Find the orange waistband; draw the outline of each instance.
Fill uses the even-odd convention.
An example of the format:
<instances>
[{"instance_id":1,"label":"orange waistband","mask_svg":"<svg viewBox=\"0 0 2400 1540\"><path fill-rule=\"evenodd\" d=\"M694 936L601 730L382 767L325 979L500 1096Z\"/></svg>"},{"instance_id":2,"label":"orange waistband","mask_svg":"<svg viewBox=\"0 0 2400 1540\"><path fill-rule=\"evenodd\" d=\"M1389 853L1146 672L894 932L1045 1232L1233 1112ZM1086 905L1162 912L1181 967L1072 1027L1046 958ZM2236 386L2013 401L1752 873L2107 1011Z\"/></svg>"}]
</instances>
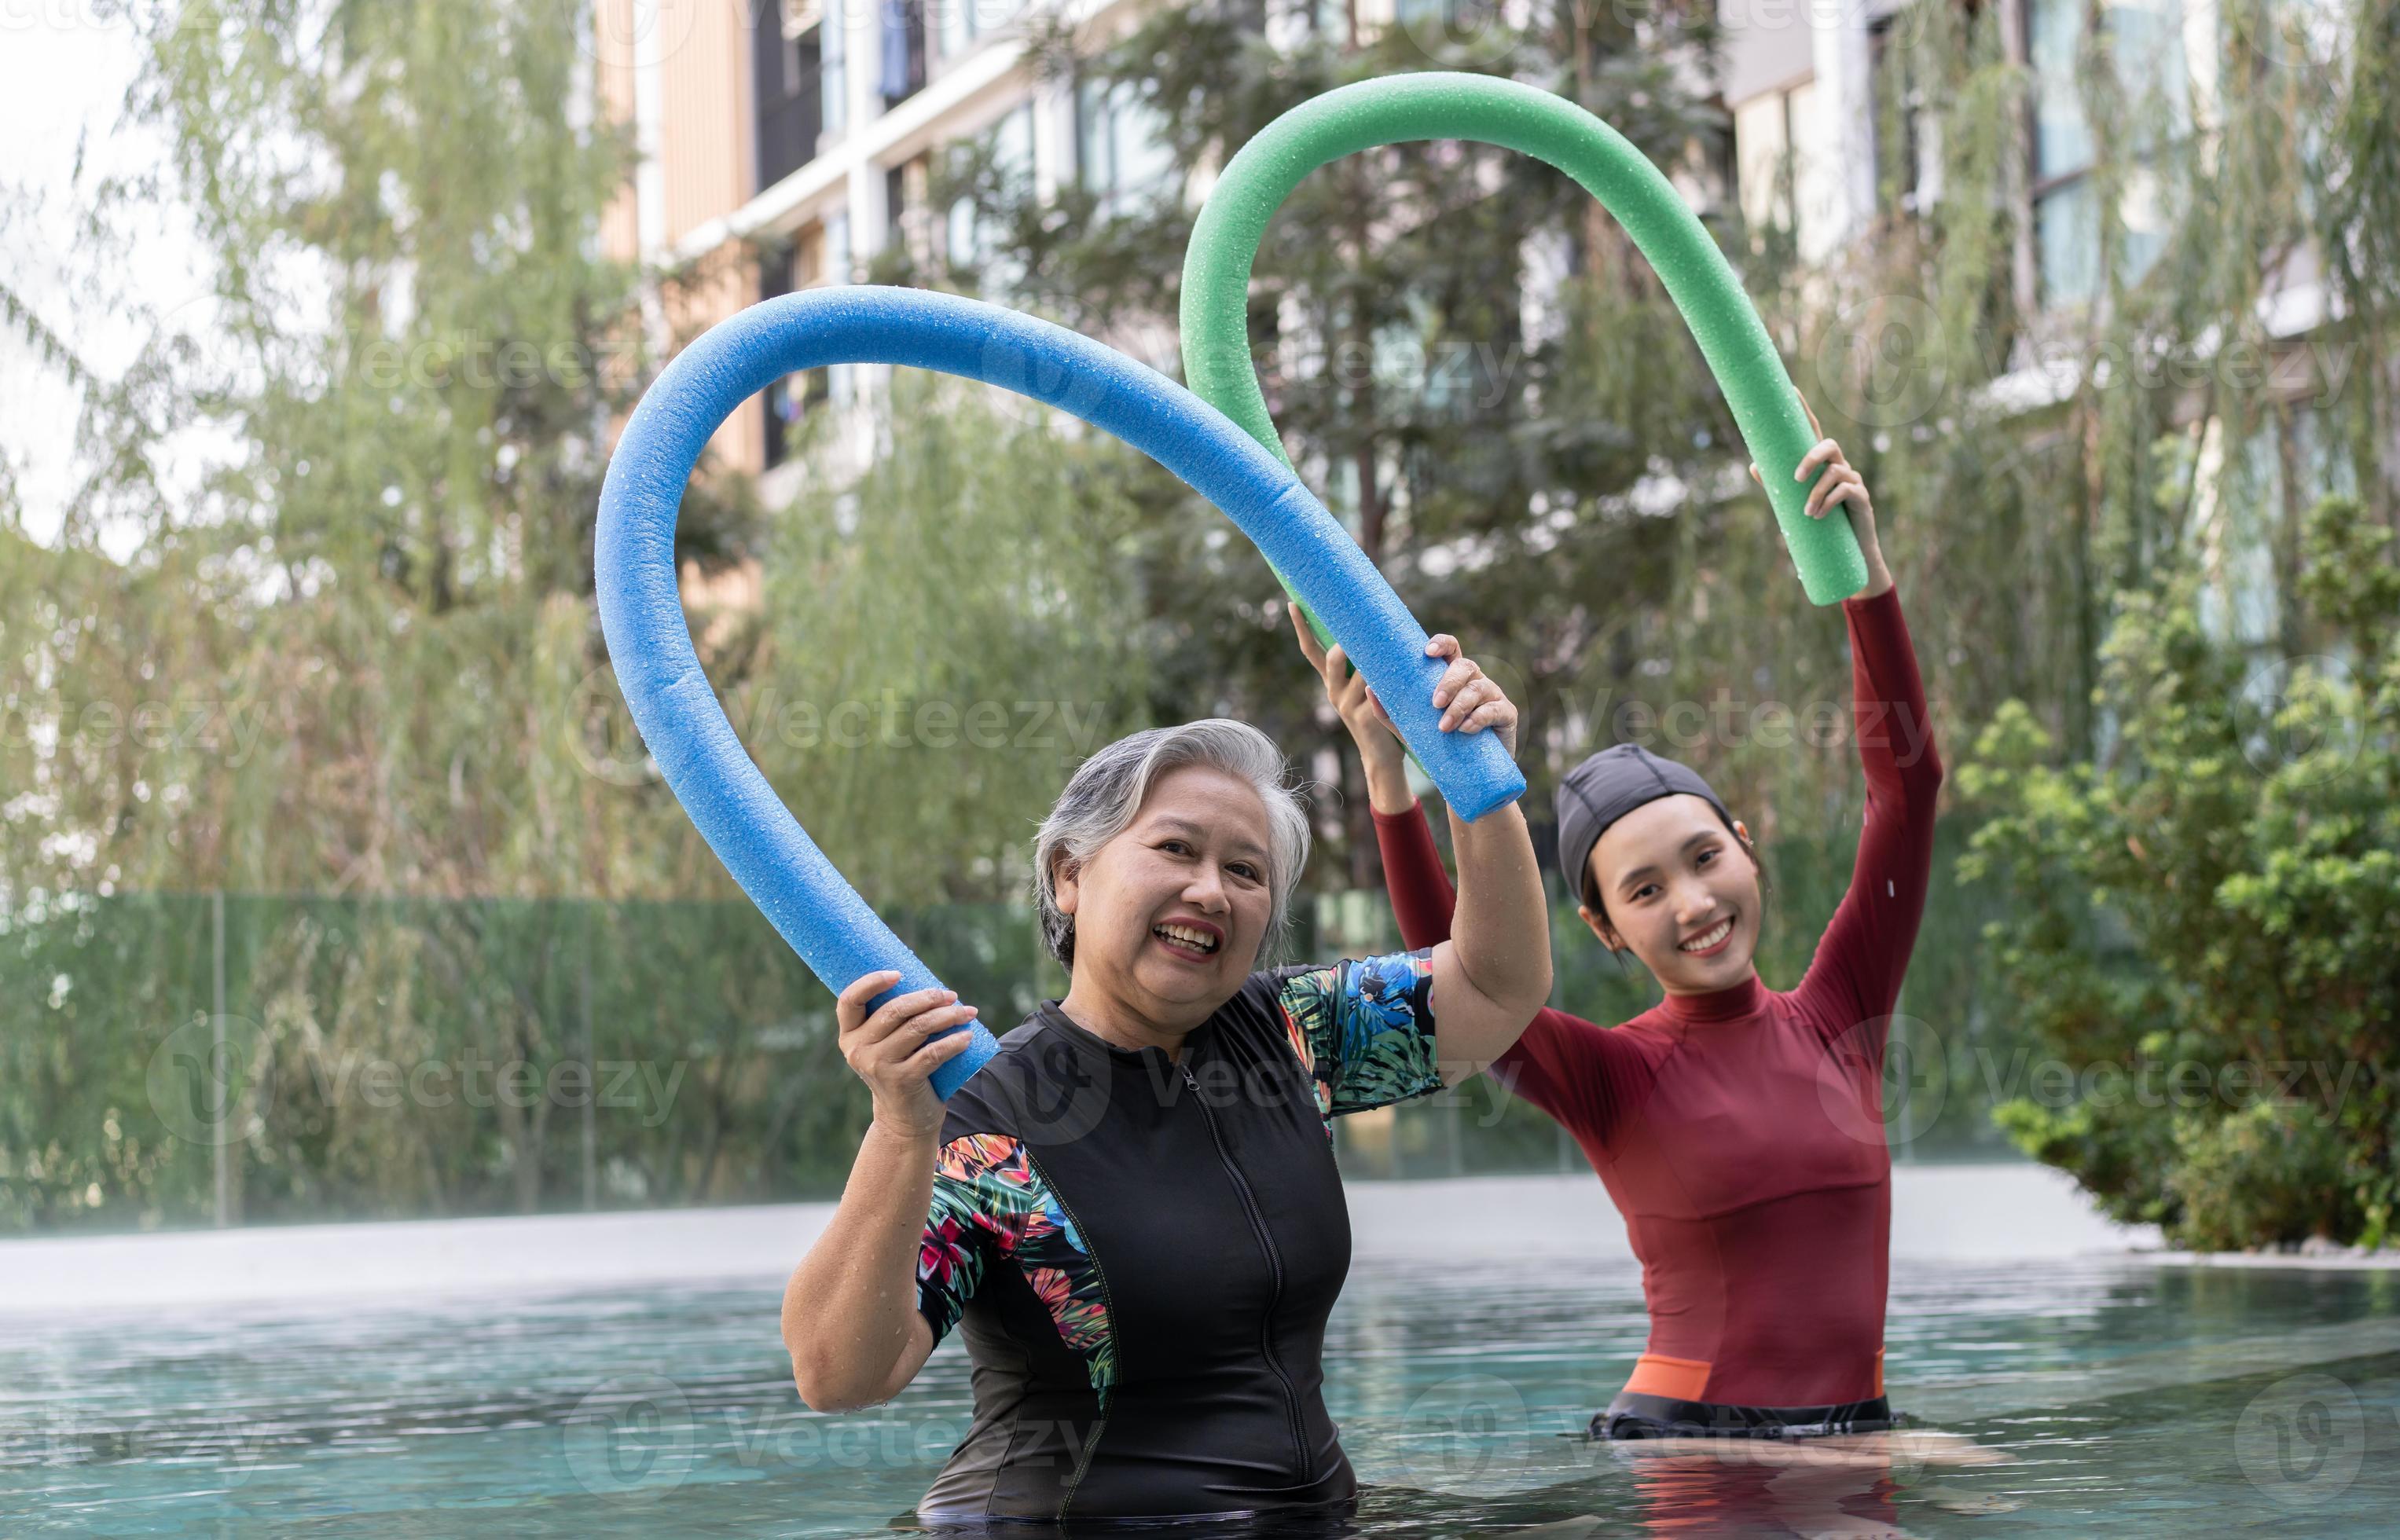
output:
<instances>
[{"instance_id":1,"label":"orange waistband","mask_svg":"<svg viewBox=\"0 0 2400 1540\"><path fill-rule=\"evenodd\" d=\"M1703 1401L1712 1367L1710 1361L1685 1359L1660 1355L1642 1354L1623 1388L1627 1392L1688 1401ZM1875 1356L1873 1396L1884 1396L1885 1350L1879 1348Z\"/></svg>"},{"instance_id":2,"label":"orange waistband","mask_svg":"<svg viewBox=\"0 0 2400 1540\"><path fill-rule=\"evenodd\" d=\"M1646 1354L1640 1356L1623 1389L1630 1393L1657 1396L1683 1401L1701 1401L1712 1365L1709 1362Z\"/></svg>"}]
</instances>

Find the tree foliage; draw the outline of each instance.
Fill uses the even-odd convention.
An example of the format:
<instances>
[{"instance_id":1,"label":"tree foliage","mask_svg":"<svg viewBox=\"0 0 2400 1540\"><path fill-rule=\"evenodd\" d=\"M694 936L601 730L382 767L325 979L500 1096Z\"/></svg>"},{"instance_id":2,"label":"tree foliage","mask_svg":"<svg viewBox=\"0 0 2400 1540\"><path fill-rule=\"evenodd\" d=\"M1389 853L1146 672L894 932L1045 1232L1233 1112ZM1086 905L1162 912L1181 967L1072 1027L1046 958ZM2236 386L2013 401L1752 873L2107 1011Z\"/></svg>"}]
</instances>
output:
<instances>
[{"instance_id":1,"label":"tree foliage","mask_svg":"<svg viewBox=\"0 0 2400 1540\"><path fill-rule=\"evenodd\" d=\"M128 109L168 150L156 184L99 189L96 241L133 242L167 196L196 225L195 297L151 315L154 338L121 378L88 386L80 441L89 470L54 548L13 547L5 565L7 688L28 729L7 745L19 827L0 883L9 893L194 887L276 891L486 893L637 890L649 879L671 809L633 803L576 766L565 706L599 659L589 546L608 429L645 373L634 270L599 255L596 228L629 166L620 134L593 118L572 7L440 0L330 7L272 1L217 26L172 9L143 16L143 63ZM693 560L724 564L747 551L756 523L737 486L688 507L680 538Z\"/></svg>"},{"instance_id":2,"label":"tree foliage","mask_svg":"<svg viewBox=\"0 0 2400 1540\"><path fill-rule=\"evenodd\" d=\"M2149 914L2132 871L2083 917L2021 868L1984 958L1919 957L1910 996L1963 1075L2030 1039L2085 1069L2146 1033L2183 978L2218 983L2221 1010L2190 1028L2179 1049L2222 1064L2273 1045L2232 1029L2274 977L2283 1023L2339 1002L2304 1047L2355 1066L2385 1063L2393 1013L2359 968L2385 948L2374 760L2313 791L2225 756L2251 679L2321 681L2306 656L2364 612L2393 567L2373 533L2400 521L2400 358L2389 211L2400 186L2385 89L2400 59L2400 7L2364 0L2343 24L2319 8L2230 5L2218 34L2143 32L2141 12L2101 12L2065 87L2092 140L2089 295L2048 292L2073 246L2046 238L2022 169L2036 75L2011 55L1998 7L1908 7L1879 39L1876 209L1851 246L1803 266L1789 216L1757 226L1728 203L1709 215L1809 397L1870 481L1948 756L1995 754L1949 818L1998 820L1962 874L1981 875L2031 813L2000 792L2016 786L2046 815L2044 858L2107 868L2125 838L2211 852L2224 868L2184 874L2179 919ZM1272 225L1258 263L1250 329L1270 407L1293 457L1419 613L1501 670L1529 716L1530 810L1581 755L1690 705L1730 706L1737 725L1653 745L1699 764L1766 834L1775 874L1798 878L1819 832L1855 827L1857 778L1845 735L1811 743L1761 732L1766 702L1800 709L1846 697L1838 631L1801 601L1685 331L1640 261L1576 188L1537 165L1475 147L1430 143L1368 152L1312 175ZM970 157L955 179L999 233L996 254L952 279L1138 336L1170 323L1176 267L1140 260L1188 235L1188 187L1277 112L1349 79L1429 65L1500 72L1571 94L1666 165L1708 164L1726 128L1688 68L1711 39L1705 19L1661 5L1613 31L1563 6L1432 50L1403 28L1356 50L1343 35L1264 48L1240 11L1201 5L1161 13L1117 46L1059 66L1154 105L1176 170L1148 204L1073 191L1044 205ZM2175 1219L2198 1244L2380 1230L2389 1200L2386 1104L2352 1098L2339 1138L2268 1145L2258 1121L2140 1122L2147 1144L2055 1136L2090 1108L2009 1127L2132 1214ZM2164 752L2189 804L2129 800L2122 829L2089 811L2165 694L2224 741ZM1293 674L1270 605L1224 672L1295 746L1340 741ZM2319 915L2360 938L2331 960L2297 928L2296 893L2262 865L2312 815L2331 883L2363 906ZM1200 603L1247 616L1265 575L1242 549L1206 567ZM1761 952L1770 980L1796 975L1824 916L1807 903ZM1351 882L1372 882L1371 841L1356 799L1335 843ZM2323 315L2297 332L2270 319L2311 270L2323 275ZM2338 1203L2295 1203L2292 1173L2339 1169ZM1451 382L1430 365L1450 348L1496 364ZM2352 702L2357 730L2382 734L2371 687ZM2229 903L2256 928L2238 949L2220 939ZM1937 882L1936 910L1964 917L1978 902ZM2099 943L2119 926L2146 938L2130 957ZM2376 574L2356 595L2329 591L2336 571ZM2344 552L2307 557L2303 528ZM1928 944L1972 947L1931 923ZM2245 886L2236 851L2263 864Z\"/></svg>"},{"instance_id":3,"label":"tree foliage","mask_svg":"<svg viewBox=\"0 0 2400 1540\"><path fill-rule=\"evenodd\" d=\"M1998 1110L2004 1124L2029 1152L2071 1170L2120 1218L2161 1222L2197 1247L2253 1246L2316 1237L2380 1243L2393 1216L2400 1105L2400 571L2390 537L2348 499L2326 498L2309 518L2301 593L2329 650L2294 664L2260 666L2202 634L2188 563L2152 593L2129 596L2105 644L2102 697L2121 721L2115 751L2103 763L2056 763L2052 738L2013 702L1982 732L1960 779L1967 794L1992 808L1961 867L2003 880L2016 900L2010 920L1993 926L1998 974L2039 1044L2075 1071L2079 1092L2071 1100L2019 1095Z\"/></svg>"},{"instance_id":4,"label":"tree foliage","mask_svg":"<svg viewBox=\"0 0 2400 1540\"><path fill-rule=\"evenodd\" d=\"M20 287L0 284L0 320L84 396L82 485L56 540L24 539L0 463L0 819L11 1009L0 1089L0 1197L24 1223L191 1213L209 1151L161 1140L143 1068L211 996L184 893L252 893L231 986L271 1108L242 1145L254 1213L542 1207L576 1188L578 1131L556 1114L373 1114L323 1090L361 1057L559 1063L607 1047L693 1074L673 1120L607 1148L622 1201L779 1194L853 1134L853 1102L794 1102L789 1076L822 1076L822 1020L762 924L728 920L731 887L639 754L605 664L590 596L590 533L609 433L656 361L655 293L718 275L645 273L605 257L598 234L631 165L626 137L595 110L577 7L539 0L265 1L221 26L147 10L133 115L170 148L157 186L111 185L96 199L84 302L121 307L102 275L164 191L196 221L195 296L153 307L154 341L121 375L96 378ZM986 153L961 155L935 196L970 201L979 239L947 267L889 253L875 276L953 286L1045 314L1172 367L1177 280L1196 193L1234 147L1292 104L1355 78L1432 66L1508 75L1580 101L1692 186L1809 400L1869 481L1958 791L1944 827L1981 889L1938 881L1905 1004L1950 1045L1955 1080L2022 1035L2076 1069L2160 1056L2389 1066L2392 549L2400 511L2399 0L2352 0L2331 34L2304 7L2225 0L2215 56L2159 71L2106 7L2071 84L2092 135L2093 293L2045 294L2025 146L2037 79L1998 32L2000 7L1908 6L1879 34L1876 201L1859 239L1804 264L1796 190L1756 224L1725 187L1731 132L1711 82L1714 6L1548 6L1354 37L1346 15L1199 2L1164 7L1100 52L1042 36L1039 66L1146 105L1172 164L1156 187L1034 190ZM1461 635L1526 709L1531 812L1583 754L1630 736L1700 767L1763 838L1779 901L1759 961L1771 984L1797 977L1839 893L1861 808L1840 620L1806 604L1686 328L1616 226L1562 175L1493 149L1428 143L1359 155L1308 178L1267 232L1249 319L1270 407L1296 462L1423 620ZM830 853L997 1020L1047 982L1016 914L1031 823L1091 743L1155 721L1241 715L1336 786L1354 775L1257 553L1181 484L1138 455L982 391L902 377L866 414L827 414L801 439L797 500L769 511L742 476L706 476L685 501L679 553L702 575L765 574L757 608L694 612L696 639L746 744ZM2392 1198L2389 1091L2157 1110L2024 1103L2009 1126L2126 1214L2164 1219L2198 1244L2382 1233ZM1356 781L1323 803L1319 892L1380 884ZM1561 975L1612 1010L1640 1007L1586 949ZM2269 303L2311 280L2322 313L2296 333ZM578 959L601 935L587 1030Z\"/></svg>"},{"instance_id":5,"label":"tree foliage","mask_svg":"<svg viewBox=\"0 0 2400 1540\"><path fill-rule=\"evenodd\" d=\"M879 450L855 482L812 479L770 537L761 606L727 660L738 728L774 783L786 787L825 852L863 892L914 903L1024 898L1032 832L1077 762L1107 742L1151 724L1140 569L1126 559L1138 547L1140 514L1125 497L1120 468L1132 454L1101 434L1070 434L1037 403L948 378L902 374L882 406Z\"/></svg>"},{"instance_id":6,"label":"tree foliage","mask_svg":"<svg viewBox=\"0 0 2400 1540\"><path fill-rule=\"evenodd\" d=\"M8 787L0 879L16 977L45 981L10 1021L4 1174L37 1223L166 1211L209 1151L170 1136L143 1076L164 1042L210 1009L211 977L186 904L132 915L125 896L217 892L467 900L457 912L371 906L343 924L290 909L230 982L266 1084L368 1047L422 1064L464 1043L506 1061L558 1051L556 1010L518 986L546 964L494 971L471 907L484 899L665 892L693 838L663 792L592 772L588 715L600 711L589 544L608 433L648 371L637 271L601 253L597 226L631 164L622 134L591 111L589 50L572 6L459 0L330 6L274 0L222 17L172 6L135 13L142 62L126 119L166 148L156 175L94 190L83 259L97 275L129 244L155 238L162 200L192 222L194 294L143 303L95 279L82 300L147 323L152 338L120 376L71 375L83 388L79 485L56 540L0 546L0 777ZM461 1174L422 1185L416 1140L434 1136L529 1206L541 1187L528 1130L500 1112L487 1142L373 1114L351 1098L342 1118L264 1124L243 1150L265 1209L281 1173L320 1192L352 1170L389 1177L383 1203L455 1201ZM756 538L756 511L737 482L691 498L680 531L686 555L705 566L737 559Z\"/></svg>"}]
</instances>

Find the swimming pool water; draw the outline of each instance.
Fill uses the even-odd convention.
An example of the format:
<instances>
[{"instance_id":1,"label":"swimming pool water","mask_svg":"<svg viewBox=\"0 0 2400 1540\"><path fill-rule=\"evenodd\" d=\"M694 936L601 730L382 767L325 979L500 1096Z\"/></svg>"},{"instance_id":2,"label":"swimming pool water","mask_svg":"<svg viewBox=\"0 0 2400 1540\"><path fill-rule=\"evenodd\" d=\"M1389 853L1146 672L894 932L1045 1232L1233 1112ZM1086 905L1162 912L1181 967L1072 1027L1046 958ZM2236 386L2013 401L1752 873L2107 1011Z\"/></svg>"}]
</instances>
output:
<instances>
[{"instance_id":1,"label":"swimming pool water","mask_svg":"<svg viewBox=\"0 0 2400 1540\"><path fill-rule=\"evenodd\" d=\"M1331 1323L1327 1354L1328 1398L1366 1492L1348 1534L1432 1536L1506 1530L1566 1537L1645 1533L1985 1535L2400 1533L2400 1274L2179 1269L2128 1259L2012 1265L1894 1263L1887 1373L1895 1406L2005 1452L2008 1464L1966 1469L1902 1461L1882 1471L1643 1460L1573 1437L1621 1380L1641 1344L1644 1320L1633 1269L1477 1257L1452 1262L1359 1263ZM841 1418L811 1414L797 1399L778 1337L777 1285L352 1305L347 1310L0 1318L0 1535L839 1535L891 1532L967 1425L967 1361L951 1342L892 1406Z\"/></svg>"}]
</instances>

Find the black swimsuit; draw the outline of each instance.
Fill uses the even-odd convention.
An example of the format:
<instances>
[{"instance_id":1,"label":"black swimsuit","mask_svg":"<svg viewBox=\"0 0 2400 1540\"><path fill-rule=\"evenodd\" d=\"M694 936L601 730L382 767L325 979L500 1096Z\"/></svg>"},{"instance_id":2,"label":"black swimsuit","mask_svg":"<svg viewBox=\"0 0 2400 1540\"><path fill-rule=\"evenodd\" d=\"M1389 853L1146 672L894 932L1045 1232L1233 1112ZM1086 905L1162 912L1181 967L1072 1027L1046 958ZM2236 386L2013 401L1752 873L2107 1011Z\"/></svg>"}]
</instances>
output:
<instances>
[{"instance_id":1,"label":"black swimsuit","mask_svg":"<svg viewBox=\"0 0 2400 1540\"><path fill-rule=\"evenodd\" d=\"M1351 1234L1330 1139L1330 1118L1438 1089L1429 950L1260 973L1186 1039L1180 1064L1158 1049L1125 1050L1089 1033L1045 1002L950 1100L919 1267L919 1305L938 1338L961 1324L973 1364L974 1423L918 1509L922 1519L1193 1516L1299 1509L1349 1502L1357 1485L1321 1397L1323 1327L1347 1272Z\"/></svg>"}]
</instances>

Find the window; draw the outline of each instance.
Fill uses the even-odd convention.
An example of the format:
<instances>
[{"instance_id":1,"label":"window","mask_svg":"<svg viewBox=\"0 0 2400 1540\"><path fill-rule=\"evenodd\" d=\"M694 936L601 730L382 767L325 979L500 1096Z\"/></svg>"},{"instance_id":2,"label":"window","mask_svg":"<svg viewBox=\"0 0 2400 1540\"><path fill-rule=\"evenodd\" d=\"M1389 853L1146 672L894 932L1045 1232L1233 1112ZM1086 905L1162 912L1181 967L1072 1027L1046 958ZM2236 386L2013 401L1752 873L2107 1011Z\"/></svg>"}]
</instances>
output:
<instances>
[{"instance_id":1,"label":"window","mask_svg":"<svg viewBox=\"0 0 2400 1540\"><path fill-rule=\"evenodd\" d=\"M1744 102L1735 110L1736 184L1745 223L1756 229L1792 225L1794 220L1791 157L1793 143L1791 92L1771 90Z\"/></svg>"},{"instance_id":2,"label":"window","mask_svg":"<svg viewBox=\"0 0 2400 1540\"><path fill-rule=\"evenodd\" d=\"M830 284L845 284L852 282L848 215L838 211L827 214L823 222L825 260L823 280Z\"/></svg>"},{"instance_id":3,"label":"window","mask_svg":"<svg viewBox=\"0 0 2400 1540\"><path fill-rule=\"evenodd\" d=\"M820 404L832 398L830 369L820 367L783 377L770 384L760 396L764 416L764 468L771 470L788 458L791 430ZM820 225L803 229L789 247L769 250L762 257L760 286L762 301L828 281L826 231Z\"/></svg>"},{"instance_id":4,"label":"window","mask_svg":"<svg viewBox=\"0 0 2400 1540\"><path fill-rule=\"evenodd\" d=\"M839 135L846 127L848 32L850 7L865 4L866 0L824 0L825 20L821 29L821 134L826 136Z\"/></svg>"},{"instance_id":5,"label":"window","mask_svg":"<svg viewBox=\"0 0 2400 1540\"><path fill-rule=\"evenodd\" d=\"M1888 200L1898 211L1922 215L1940 195L1939 118L1933 110L1932 83L1927 79L1924 61L1908 48L1907 12L1903 10L1875 19L1869 23L1870 81L1875 113L1874 138L1879 203Z\"/></svg>"},{"instance_id":6,"label":"window","mask_svg":"<svg viewBox=\"0 0 2400 1540\"><path fill-rule=\"evenodd\" d=\"M2204 580L2198 595L2200 623L2211 638L2256 649L2273 647L2280 638L2285 581L2297 558L2297 525L2325 495L2355 496L2357 479L2336 424L2322 409L2303 404L2267 412L2237 446L2229 446L2225 423L2211 420L2202 444L2200 489L2187 538L2194 539Z\"/></svg>"},{"instance_id":7,"label":"window","mask_svg":"<svg viewBox=\"0 0 2400 1540\"><path fill-rule=\"evenodd\" d=\"M933 267L941 251L944 221L941 212L929 205L930 155L920 155L886 171L887 232L884 261L901 260L909 270L921 272Z\"/></svg>"},{"instance_id":8,"label":"window","mask_svg":"<svg viewBox=\"0 0 2400 1540\"><path fill-rule=\"evenodd\" d=\"M2093 152L2080 105L2075 61L2082 30L2083 0L2032 0L2028 9L2027 54L2034 79L2033 204L2041 301L2045 306L2088 299L2098 291L2097 233L2088 176Z\"/></svg>"},{"instance_id":9,"label":"window","mask_svg":"<svg viewBox=\"0 0 2400 1540\"><path fill-rule=\"evenodd\" d=\"M822 126L823 77L821 48L825 18L814 0L768 0L757 7L753 44L757 130L757 187L763 191L814 159Z\"/></svg>"},{"instance_id":10,"label":"window","mask_svg":"<svg viewBox=\"0 0 2400 1540\"><path fill-rule=\"evenodd\" d=\"M2209 581L2199 595L2202 624L2211 635L2255 647L2272 641L2280 620L2273 530L2281 521L2284 483L2278 424L2270 414L2227 459L2217 496L2217 527L2211 532L2206 553Z\"/></svg>"},{"instance_id":11,"label":"window","mask_svg":"<svg viewBox=\"0 0 2400 1540\"><path fill-rule=\"evenodd\" d=\"M1439 42L1444 35L1440 29L1459 21L1462 0L1394 0L1393 14L1396 24L1418 37Z\"/></svg>"},{"instance_id":12,"label":"window","mask_svg":"<svg viewBox=\"0 0 2400 1540\"><path fill-rule=\"evenodd\" d=\"M978 41L1002 29L1023 9L1024 0L934 0L940 7L938 32L941 56L946 61L966 53Z\"/></svg>"},{"instance_id":13,"label":"window","mask_svg":"<svg viewBox=\"0 0 2400 1540\"><path fill-rule=\"evenodd\" d=\"M888 104L903 101L923 88L927 77L925 0L874 0L878 7L879 89ZM958 4L961 0L939 0L944 4Z\"/></svg>"},{"instance_id":14,"label":"window","mask_svg":"<svg viewBox=\"0 0 2400 1540\"><path fill-rule=\"evenodd\" d=\"M948 263L954 268L983 268L981 288L986 298L1002 299L1008 293L1017 274L999 270L989 234L972 198L961 197L952 202L947 215L946 248ZM1032 105L1028 102L1004 116L984 133L993 166L1013 196L1021 196L1030 191L1034 168L1033 122Z\"/></svg>"},{"instance_id":15,"label":"window","mask_svg":"<svg viewBox=\"0 0 2400 1540\"><path fill-rule=\"evenodd\" d=\"M2080 303L2097 296L2104 283L2100 194L2093 183L2094 143L2077 74L2087 34L2086 0L2029 0L2026 49L2034 78L2033 200L2040 301L2045 306ZM2119 230L2116 261L2126 282L2137 281L2162 251L2175 217L2162 178L2138 163L2190 131L2190 90L2183 50L2183 0L2099 0L2096 48L2107 59L2133 130L2125 150L2132 161L2115 213Z\"/></svg>"},{"instance_id":16,"label":"window","mask_svg":"<svg viewBox=\"0 0 2400 1540\"><path fill-rule=\"evenodd\" d=\"M2294 409L2291 417L2294 458L2298 472L2296 509L2304 516L2322 498L2330 495L2354 498L2359 495L2356 471L2338 419L2320 407L2304 406Z\"/></svg>"},{"instance_id":17,"label":"window","mask_svg":"<svg viewBox=\"0 0 2400 1540\"><path fill-rule=\"evenodd\" d=\"M1159 114L1137 98L1132 86L1088 81L1079 83L1076 99L1079 174L1084 188L1101 197L1104 208L1116 208L1153 189L1172 173L1174 163Z\"/></svg>"},{"instance_id":18,"label":"window","mask_svg":"<svg viewBox=\"0 0 2400 1540\"><path fill-rule=\"evenodd\" d=\"M1734 184L1745 222L1753 231L1786 230L1799 260L1811 264L1829 260L1844 228L1837 172L1842 157L1828 144L1816 81L1809 79L1752 97L1734 108Z\"/></svg>"}]
</instances>

